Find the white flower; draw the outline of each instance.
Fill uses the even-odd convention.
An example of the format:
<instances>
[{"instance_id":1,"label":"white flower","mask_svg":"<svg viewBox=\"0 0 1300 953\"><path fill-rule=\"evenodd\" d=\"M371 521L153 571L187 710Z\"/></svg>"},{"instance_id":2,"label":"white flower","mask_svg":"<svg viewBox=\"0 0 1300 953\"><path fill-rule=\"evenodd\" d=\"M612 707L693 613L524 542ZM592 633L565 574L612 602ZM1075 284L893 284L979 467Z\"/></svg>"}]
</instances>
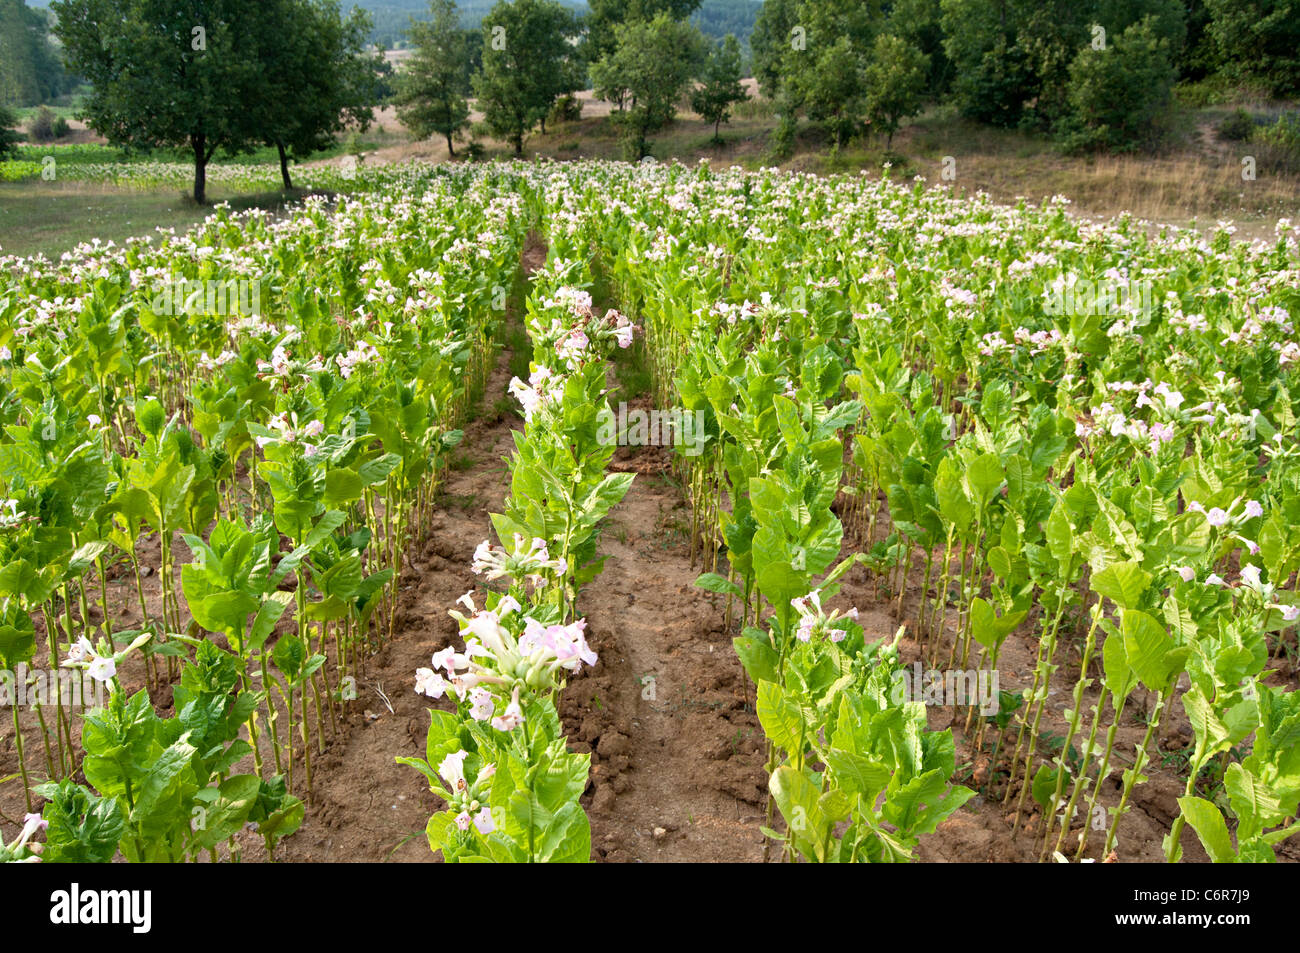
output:
<instances>
[{"instance_id":1,"label":"white flower","mask_svg":"<svg viewBox=\"0 0 1300 953\"><path fill-rule=\"evenodd\" d=\"M490 691L481 687L476 687L469 692L470 704L470 714L476 721L487 721L494 713L494 697Z\"/></svg>"},{"instance_id":2,"label":"white flower","mask_svg":"<svg viewBox=\"0 0 1300 953\"><path fill-rule=\"evenodd\" d=\"M440 698L446 693L447 683L443 676L427 668L421 668L416 671L415 690L418 694L422 694L435 699Z\"/></svg>"},{"instance_id":3,"label":"white flower","mask_svg":"<svg viewBox=\"0 0 1300 953\"><path fill-rule=\"evenodd\" d=\"M453 794L461 793L466 790L468 786L464 776L464 762L468 755L467 751L461 750L447 754L439 765L437 770L439 775L446 783Z\"/></svg>"},{"instance_id":4,"label":"white flower","mask_svg":"<svg viewBox=\"0 0 1300 953\"><path fill-rule=\"evenodd\" d=\"M115 660L111 657L95 657L88 667L88 673L91 678L102 683L106 683L115 677L116 673Z\"/></svg>"},{"instance_id":5,"label":"white flower","mask_svg":"<svg viewBox=\"0 0 1300 953\"><path fill-rule=\"evenodd\" d=\"M509 732L517 728L524 723L524 718L519 701L519 688L517 684L513 690L512 699L501 716L494 717L491 722L493 728L500 731Z\"/></svg>"}]
</instances>

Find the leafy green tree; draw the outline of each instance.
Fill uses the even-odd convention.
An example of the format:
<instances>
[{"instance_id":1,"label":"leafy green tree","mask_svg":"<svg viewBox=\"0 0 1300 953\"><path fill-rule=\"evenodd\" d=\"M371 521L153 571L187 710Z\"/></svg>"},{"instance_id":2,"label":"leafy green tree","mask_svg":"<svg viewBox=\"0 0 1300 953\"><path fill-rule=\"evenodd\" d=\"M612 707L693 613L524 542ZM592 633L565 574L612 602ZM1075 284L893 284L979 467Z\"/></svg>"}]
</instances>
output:
<instances>
[{"instance_id":1,"label":"leafy green tree","mask_svg":"<svg viewBox=\"0 0 1300 953\"><path fill-rule=\"evenodd\" d=\"M728 35L721 44L712 44L701 74L701 85L693 91L691 99L692 109L707 121L715 125L714 142L720 142L720 124L729 121L732 106L747 99L748 95L742 83L742 65L740 45L735 35Z\"/></svg>"},{"instance_id":2,"label":"leafy green tree","mask_svg":"<svg viewBox=\"0 0 1300 953\"><path fill-rule=\"evenodd\" d=\"M20 134L12 127L16 126L17 121L13 113L4 107L0 105L0 161L4 161L12 157L16 152L17 144L20 140Z\"/></svg>"},{"instance_id":3,"label":"leafy green tree","mask_svg":"<svg viewBox=\"0 0 1300 953\"><path fill-rule=\"evenodd\" d=\"M1289 96L1300 93L1300 5L1294 0L1204 0L1210 19L1208 31L1219 54L1223 73L1232 79L1262 82L1277 96Z\"/></svg>"},{"instance_id":4,"label":"leafy green tree","mask_svg":"<svg viewBox=\"0 0 1300 953\"><path fill-rule=\"evenodd\" d=\"M873 46L872 57L865 70L866 100L867 113L872 125L887 132L887 145L892 145L892 136L897 130L902 118L915 114L920 111L928 79L929 58L907 40L888 34L877 37Z\"/></svg>"},{"instance_id":5,"label":"leafy green tree","mask_svg":"<svg viewBox=\"0 0 1300 953\"><path fill-rule=\"evenodd\" d=\"M701 0L588 0L589 12L585 19L584 55L588 63L593 63L613 53L617 45L616 28L625 23L650 21L663 12L675 20L684 20L700 7Z\"/></svg>"},{"instance_id":6,"label":"leafy green tree","mask_svg":"<svg viewBox=\"0 0 1300 953\"><path fill-rule=\"evenodd\" d=\"M866 90L863 64L860 52L847 36L840 36L828 45L820 46L806 68L796 74L795 94L810 119L825 124L833 134L837 145L841 145L859 129L866 114Z\"/></svg>"},{"instance_id":7,"label":"leafy green tree","mask_svg":"<svg viewBox=\"0 0 1300 953\"><path fill-rule=\"evenodd\" d=\"M275 23L266 33L259 60L262 67L261 119L267 143L277 147L284 188L293 188L288 166L289 157L299 161L334 144L339 133L350 127L367 128L373 117L372 105L379 95L378 69L383 60L365 53L370 28L369 15L355 6L345 20L341 14L339 0L265 0L263 15Z\"/></svg>"},{"instance_id":8,"label":"leafy green tree","mask_svg":"<svg viewBox=\"0 0 1300 953\"><path fill-rule=\"evenodd\" d=\"M668 13L661 13L649 21L631 21L615 28L616 50L592 66L592 79L598 95L605 99L621 98L626 107L611 117L623 127L629 154L637 160L647 154L647 141L649 134L665 127L675 118L677 103L692 79L701 58L703 39L698 30L689 24L672 18Z\"/></svg>"},{"instance_id":9,"label":"leafy green tree","mask_svg":"<svg viewBox=\"0 0 1300 953\"><path fill-rule=\"evenodd\" d=\"M753 72L762 94L769 99L776 100L780 93L785 73L785 56L794 41L793 31L797 23L799 0L765 0L750 38L753 60Z\"/></svg>"},{"instance_id":10,"label":"leafy green tree","mask_svg":"<svg viewBox=\"0 0 1300 953\"><path fill-rule=\"evenodd\" d=\"M946 93L952 82L952 66L944 52L940 0L893 0L885 24L884 31L909 42L928 58L929 65L927 84L927 95L934 97Z\"/></svg>"},{"instance_id":11,"label":"leafy green tree","mask_svg":"<svg viewBox=\"0 0 1300 953\"><path fill-rule=\"evenodd\" d=\"M554 0L500 0L482 21L483 49L482 70L474 78L474 90L491 134L512 143L516 155L522 155L524 138L534 126L543 121L557 98L570 89L575 75L571 62L577 54L571 40L577 36L578 23L574 15Z\"/></svg>"},{"instance_id":12,"label":"leafy green tree","mask_svg":"<svg viewBox=\"0 0 1300 953\"><path fill-rule=\"evenodd\" d=\"M1159 126L1159 118L1168 110L1176 74L1171 58L1169 39L1159 37L1154 19L1149 16L1108 41L1105 50L1085 46L1070 67L1069 101L1072 111L1066 127L1067 144L1076 149L1103 148L1121 150L1134 148L1150 138Z\"/></svg>"},{"instance_id":13,"label":"leafy green tree","mask_svg":"<svg viewBox=\"0 0 1300 953\"><path fill-rule=\"evenodd\" d=\"M783 40L778 99L785 122L792 125L795 111L802 109L809 118L827 125L839 143L861 128L866 115L866 93L864 73L876 35L883 21L883 7L880 0L802 0L795 8L789 33Z\"/></svg>"},{"instance_id":14,"label":"leafy green tree","mask_svg":"<svg viewBox=\"0 0 1300 953\"><path fill-rule=\"evenodd\" d=\"M450 156L455 157L454 139L469 123L469 109L466 99L468 88L465 71L468 53L454 0L430 0L430 21L412 23L410 35L415 51L398 81L397 105L399 117L418 139L424 139L436 134L445 136Z\"/></svg>"},{"instance_id":15,"label":"leafy green tree","mask_svg":"<svg viewBox=\"0 0 1300 953\"><path fill-rule=\"evenodd\" d=\"M59 19L56 33L66 49L73 70L90 81L93 90L84 108L84 118L113 144L137 151L166 147L186 148L194 155L194 201L206 204L206 166L219 149L231 154L249 151L264 139L262 95L265 89L259 48L269 40L260 0L209 0L199 8L186 0L54 0L52 7Z\"/></svg>"},{"instance_id":16,"label":"leafy green tree","mask_svg":"<svg viewBox=\"0 0 1300 953\"><path fill-rule=\"evenodd\" d=\"M23 0L0 0L0 105L29 106L51 101L71 88L74 81L67 74L49 38L48 12L27 7Z\"/></svg>"}]
</instances>

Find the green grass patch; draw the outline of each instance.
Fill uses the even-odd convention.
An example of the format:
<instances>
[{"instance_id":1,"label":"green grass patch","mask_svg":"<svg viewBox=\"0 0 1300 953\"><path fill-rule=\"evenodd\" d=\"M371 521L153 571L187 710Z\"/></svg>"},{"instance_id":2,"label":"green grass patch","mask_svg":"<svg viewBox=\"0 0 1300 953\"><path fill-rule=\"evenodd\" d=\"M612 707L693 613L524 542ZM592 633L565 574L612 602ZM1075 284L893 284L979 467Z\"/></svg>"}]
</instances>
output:
<instances>
[{"instance_id":1,"label":"green grass patch","mask_svg":"<svg viewBox=\"0 0 1300 953\"><path fill-rule=\"evenodd\" d=\"M20 182L0 182L0 246L5 254L29 256L43 254L53 259L92 238L121 243L130 237L152 234L159 226L182 230L201 223L214 210L199 206L175 189L146 190L74 183L50 183L37 180ZM237 211L252 208L278 209L308 193L304 191L251 193L238 193L216 188L208 190L211 202L228 201Z\"/></svg>"}]
</instances>

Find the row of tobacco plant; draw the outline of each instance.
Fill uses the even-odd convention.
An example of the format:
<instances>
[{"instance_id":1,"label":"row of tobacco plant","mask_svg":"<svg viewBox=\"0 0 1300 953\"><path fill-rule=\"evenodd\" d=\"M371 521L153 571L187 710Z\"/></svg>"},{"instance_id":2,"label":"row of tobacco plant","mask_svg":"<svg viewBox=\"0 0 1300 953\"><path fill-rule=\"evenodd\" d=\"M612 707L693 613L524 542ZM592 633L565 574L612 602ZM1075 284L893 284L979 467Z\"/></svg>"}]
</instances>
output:
<instances>
[{"instance_id":1,"label":"row of tobacco plant","mask_svg":"<svg viewBox=\"0 0 1300 953\"><path fill-rule=\"evenodd\" d=\"M415 690L434 699L451 698L455 710L431 710L425 758L398 758L421 772L447 807L431 817L426 830L430 847L448 862L585 863L591 858L590 825L579 800L589 784L590 755L569 752L557 706L568 678L598 661L586 640L586 623L577 610L579 590L599 574L604 558L596 555L600 523L631 487L632 474L605 473L615 445L599 439L598 410L605 405L607 363L613 348L630 346L634 329L619 312L596 313L589 290L590 276L581 262L562 258L563 245L553 242L547 266L533 275L524 318L533 349L528 380L512 379L509 392L521 403L524 422L509 463L512 484L502 512L491 517L498 543L483 540L474 553L472 567L488 587L479 609L471 591L461 600L465 611L452 610L464 648L447 647L434 655L430 667L418 670Z\"/></svg>"}]
</instances>

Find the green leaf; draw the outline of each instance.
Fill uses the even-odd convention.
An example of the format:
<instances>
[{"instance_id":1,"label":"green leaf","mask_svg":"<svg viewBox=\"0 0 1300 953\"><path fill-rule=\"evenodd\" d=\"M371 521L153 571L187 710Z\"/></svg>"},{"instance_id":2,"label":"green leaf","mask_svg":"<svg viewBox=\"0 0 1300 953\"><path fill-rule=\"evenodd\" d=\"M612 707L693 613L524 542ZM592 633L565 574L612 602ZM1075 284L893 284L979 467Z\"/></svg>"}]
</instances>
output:
<instances>
[{"instance_id":1,"label":"green leaf","mask_svg":"<svg viewBox=\"0 0 1300 953\"><path fill-rule=\"evenodd\" d=\"M1140 604L1141 598L1150 585L1153 577L1133 561L1111 563L1101 570L1093 574L1091 584L1093 589L1103 596L1125 609L1134 609Z\"/></svg>"},{"instance_id":2,"label":"green leaf","mask_svg":"<svg viewBox=\"0 0 1300 953\"><path fill-rule=\"evenodd\" d=\"M1219 810L1210 802L1202 798L1193 796L1178 797L1178 803L1187 822L1196 832L1213 863L1233 863L1237 861L1236 853L1225 821Z\"/></svg>"},{"instance_id":3,"label":"green leaf","mask_svg":"<svg viewBox=\"0 0 1300 953\"><path fill-rule=\"evenodd\" d=\"M779 656L765 633L755 628L749 626L742 635L733 640L734 647L750 680L757 684L779 682Z\"/></svg>"},{"instance_id":4,"label":"green leaf","mask_svg":"<svg viewBox=\"0 0 1300 953\"><path fill-rule=\"evenodd\" d=\"M757 713L765 734L779 749L792 754L798 753L803 748L805 727L802 711L798 702L775 682L763 681L757 684Z\"/></svg>"},{"instance_id":5,"label":"green leaf","mask_svg":"<svg viewBox=\"0 0 1300 953\"><path fill-rule=\"evenodd\" d=\"M707 591L720 594L729 594L743 598L743 590L741 586L716 573L708 572L701 575L695 580L694 585Z\"/></svg>"},{"instance_id":6,"label":"green leaf","mask_svg":"<svg viewBox=\"0 0 1300 953\"><path fill-rule=\"evenodd\" d=\"M364 491L364 485L361 477L357 472L349 468L336 468L328 471L325 478L324 502L330 506L346 505L360 498Z\"/></svg>"},{"instance_id":7,"label":"green leaf","mask_svg":"<svg viewBox=\"0 0 1300 953\"><path fill-rule=\"evenodd\" d=\"M1174 643L1158 620L1147 614L1135 609L1126 609L1123 613L1120 627L1124 643L1124 650L1128 664L1147 688L1156 691L1164 691L1176 667L1173 650Z\"/></svg>"},{"instance_id":8,"label":"green leaf","mask_svg":"<svg viewBox=\"0 0 1300 953\"><path fill-rule=\"evenodd\" d=\"M987 508L1004 481L1004 472L1002 464L996 453L983 453L972 460L967 471L967 480L977 503L982 508Z\"/></svg>"}]
</instances>

